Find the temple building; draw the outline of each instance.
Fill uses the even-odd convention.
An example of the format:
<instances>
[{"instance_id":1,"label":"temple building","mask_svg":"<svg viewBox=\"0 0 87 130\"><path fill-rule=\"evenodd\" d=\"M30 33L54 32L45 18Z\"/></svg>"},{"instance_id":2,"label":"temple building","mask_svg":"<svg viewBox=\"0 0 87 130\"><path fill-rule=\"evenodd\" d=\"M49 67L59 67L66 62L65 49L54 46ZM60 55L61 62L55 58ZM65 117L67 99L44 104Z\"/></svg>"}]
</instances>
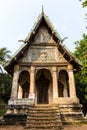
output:
<instances>
[{"instance_id":1,"label":"temple building","mask_svg":"<svg viewBox=\"0 0 87 130\"><path fill-rule=\"evenodd\" d=\"M82 114L80 110L81 110L81 105L79 104L79 100L76 95L76 90L75 86L74 75L79 69L81 65L81 64L78 59L77 60L67 48L62 44L62 40L57 32L56 32L54 27L44 12L42 11L34 25L34 26L31 32L30 32L25 40L22 40L24 43L20 48L14 55L11 60L5 67L6 71L13 76L13 81L10 100L9 99L8 106L30 106L34 108L35 107L41 106L41 108L45 107L49 108L53 106L54 106L61 112L58 112L64 120L62 121L69 121L78 120L77 115L77 114L81 116ZM10 109L8 113L14 113L15 110ZM73 115L72 117L70 116Z\"/></svg>"}]
</instances>

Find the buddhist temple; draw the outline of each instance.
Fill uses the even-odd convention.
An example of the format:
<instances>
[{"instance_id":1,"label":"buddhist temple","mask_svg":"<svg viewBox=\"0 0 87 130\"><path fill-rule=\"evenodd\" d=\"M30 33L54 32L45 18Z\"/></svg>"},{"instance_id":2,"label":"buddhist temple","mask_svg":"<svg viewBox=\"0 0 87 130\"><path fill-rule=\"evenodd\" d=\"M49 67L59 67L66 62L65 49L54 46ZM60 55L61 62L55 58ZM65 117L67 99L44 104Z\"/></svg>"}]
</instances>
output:
<instances>
[{"instance_id":1,"label":"buddhist temple","mask_svg":"<svg viewBox=\"0 0 87 130\"><path fill-rule=\"evenodd\" d=\"M65 123L74 122L72 121L77 122L81 121L83 115L81 110L82 106L83 105L79 104L79 100L76 95L76 90L74 78L74 74L79 71L81 64L78 59L76 59L72 53L62 44L62 40L52 24L49 19L46 15L42 9L42 13L39 16L32 29L25 40L20 40L24 43L14 55L9 63L5 66L5 70L10 74L13 76L13 81L10 100L8 102L7 112L5 116L6 119L8 115L17 115L21 116L21 115L25 114L27 119L26 120L27 124L26 129L30 128L34 128L39 129L46 127L48 129L55 128L55 129L59 126L64 124ZM38 118L39 122L39 125L37 119L35 118ZM33 117L34 121L31 121ZM46 116L49 115L48 117Z\"/></svg>"}]
</instances>

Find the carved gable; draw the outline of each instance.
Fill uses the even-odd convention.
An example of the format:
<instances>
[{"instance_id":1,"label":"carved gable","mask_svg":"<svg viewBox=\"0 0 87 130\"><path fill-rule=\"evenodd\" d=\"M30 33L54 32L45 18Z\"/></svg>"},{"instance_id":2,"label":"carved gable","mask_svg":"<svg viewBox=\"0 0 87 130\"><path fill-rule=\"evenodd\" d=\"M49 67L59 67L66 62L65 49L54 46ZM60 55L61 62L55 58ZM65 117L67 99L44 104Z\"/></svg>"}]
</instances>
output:
<instances>
[{"instance_id":1,"label":"carved gable","mask_svg":"<svg viewBox=\"0 0 87 130\"><path fill-rule=\"evenodd\" d=\"M44 25L41 25L38 30L34 37L34 41L32 42L30 47L28 49L26 53L25 51L24 57L19 61L24 62L66 62L65 57L64 59L62 55L58 50L58 49L56 45L57 45L56 43L49 32L48 28Z\"/></svg>"},{"instance_id":2,"label":"carved gable","mask_svg":"<svg viewBox=\"0 0 87 130\"><path fill-rule=\"evenodd\" d=\"M19 60L22 62L67 62L63 56L58 50L56 46L45 46L47 47L43 46L31 46L26 53L25 53L23 58Z\"/></svg>"},{"instance_id":3,"label":"carved gable","mask_svg":"<svg viewBox=\"0 0 87 130\"><path fill-rule=\"evenodd\" d=\"M51 39L51 35L49 34L48 30L45 26L41 26L38 31L36 35L35 34L34 43L49 43L50 39Z\"/></svg>"}]
</instances>

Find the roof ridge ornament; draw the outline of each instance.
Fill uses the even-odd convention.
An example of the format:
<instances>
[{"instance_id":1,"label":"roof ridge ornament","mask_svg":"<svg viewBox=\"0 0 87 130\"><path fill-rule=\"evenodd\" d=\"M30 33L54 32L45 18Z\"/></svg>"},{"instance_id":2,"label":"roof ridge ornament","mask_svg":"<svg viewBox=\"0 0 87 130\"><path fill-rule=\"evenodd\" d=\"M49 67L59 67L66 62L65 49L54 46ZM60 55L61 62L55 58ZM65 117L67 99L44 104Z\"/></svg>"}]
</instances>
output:
<instances>
[{"instance_id":1,"label":"roof ridge ornament","mask_svg":"<svg viewBox=\"0 0 87 130\"><path fill-rule=\"evenodd\" d=\"M44 15L44 8L42 4L42 15Z\"/></svg>"}]
</instances>

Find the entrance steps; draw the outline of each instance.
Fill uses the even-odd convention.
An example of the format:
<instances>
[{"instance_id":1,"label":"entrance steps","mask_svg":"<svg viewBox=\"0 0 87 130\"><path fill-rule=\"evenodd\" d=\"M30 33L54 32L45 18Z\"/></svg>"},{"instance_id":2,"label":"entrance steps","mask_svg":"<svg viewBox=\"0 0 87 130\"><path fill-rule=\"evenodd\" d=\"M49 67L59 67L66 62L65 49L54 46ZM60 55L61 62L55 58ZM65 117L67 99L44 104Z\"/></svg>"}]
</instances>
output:
<instances>
[{"instance_id":1,"label":"entrance steps","mask_svg":"<svg viewBox=\"0 0 87 130\"><path fill-rule=\"evenodd\" d=\"M60 113L58 109L58 106L57 108L52 106L42 105L36 105L38 106L30 107L29 109L27 115L28 113L27 118L27 122L25 128L25 130L45 130L43 129L48 130L61 130L62 126L61 118Z\"/></svg>"},{"instance_id":2,"label":"entrance steps","mask_svg":"<svg viewBox=\"0 0 87 130\"><path fill-rule=\"evenodd\" d=\"M44 130L42 129L49 130L60 130L64 127L62 126L73 124L85 123L87 122L87 118L84 118L83 115L82 110L82 106L79 104L61 104L56 105L52 104L53 105L38 105L34 106L26 105L9 105L7 108L7 112L0 121L0 125L23 125L25 129L26 130Z\"/></svg>"}]
</instances>

